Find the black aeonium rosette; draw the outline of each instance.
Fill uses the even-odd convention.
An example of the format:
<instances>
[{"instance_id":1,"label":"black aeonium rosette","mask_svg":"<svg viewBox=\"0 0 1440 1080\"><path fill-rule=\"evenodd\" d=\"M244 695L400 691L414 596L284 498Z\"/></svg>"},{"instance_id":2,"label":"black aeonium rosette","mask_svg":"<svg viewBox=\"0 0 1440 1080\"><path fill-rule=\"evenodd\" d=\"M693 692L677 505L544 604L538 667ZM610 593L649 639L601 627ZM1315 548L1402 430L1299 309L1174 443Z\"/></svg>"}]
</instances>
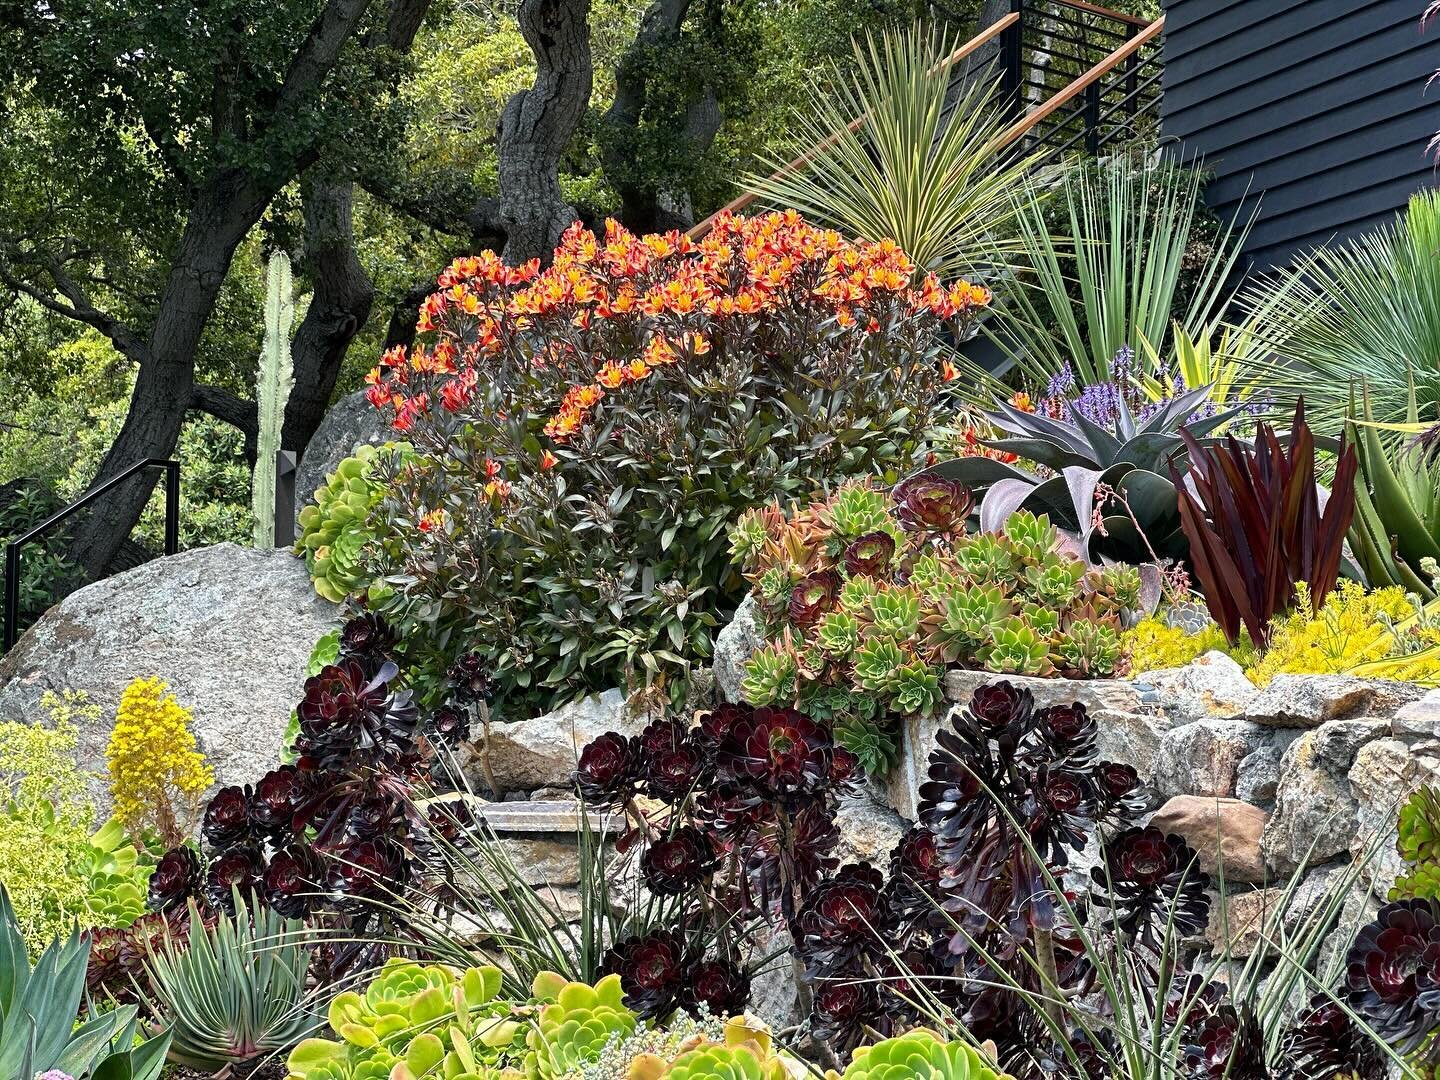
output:
<instances>
[{"instance_id":1,"label":"black aeonium rosette","mask_svg":"<svg viewBox=\"0 0 1440 1080\"><path fill-rule=\"evenodd\" d=\"M390 692L389 685L399 672L394 664L386 662L372 678L358 661L350 660L327 666L304 683L304 697L297 708L300 732L295 746L301 757L301 768L308 771L345 769L357 759L398 758L412 752L418 713L409 690Z\"/></svg>"},{"instance_id":2,"label":"black aeonium rosette","mask_svg":"<svg viewBox=\"0 0 1440 1080\"><path fill-rule=\"evenodd\" d=\"M1281 1055L1293 1080L1380 1080L1387 1075L1388 1059L1373 1038L1358 1027L1338 1001L1323 993L1313 996L1306 1008L1297 1015L1282 1044Z\"/></svg>"},{"instance_id":3,"label":"black aeonium rosette","mask_svg":"<svg viewBox=\"0 0 1440 1080\"><path fill-rule=\"evenodd\" d=\"M234 899L236 891L248 901L256 892L266 868L264 856L258 847L242 843L226 850L211 860L205 883L205 895L212 907L229 915L235 915Z\"/></svg>"},{"instance_id":4,"label":"black aeonium rosette","mask_svg":"<svg viewBox=\"0 0 1440 1080\"><path fill-rule=\"evenodd\" d=\"M273 854L261 880L262 893L267 904L277 913L287 918L305 919L325 900L325 884L326 872L323 860L313 848L303 843L292 843Z\"/></svg>"},{"instance_id":5,"label":"black aeonium rosette","mask_svg":"<svg viewBox=\"0 0 1440 1080\"><path fill-rule=\"evenodd\" d=\"M1384 905L1371 923L1361 928L1347 955L1345 997L1350 1007L1375 1031L1402 1054L1417 1049L1440 1023L1440 923L1434 901L1412 898Z\"/></svg>"},{"instance_id":6,"label":"black aeonium rosette","mask_svg":"<svg viewBox=\"0 0 1440 1080\"><path fill-rule=\"evenodd\" d=\"M884 875L867 863L845 865L832 877L817 884L810 892L796 918L797 950L809 969L814 972L847 967L861 956L882 957L888 952L891 915L886 898Z\"/></svg>"},{"instance_id":7,"label":"black aeonium rosette","mask_svg":"<svg viewBox=\"0 0 1440 1080\"><path fill-rule=\"evenodd\" d=\"M457 659L447 671L447 677L457 699L464 703L490 702L494 695L494 684L488 663L478 652L470 652Z\"/></svg>"},{"instance_id":8,"label":"black aeonium rosette","mask_svg":"<svg viewBox=\"0 0 1440 1080\"><path fill-rule=\"evenodd\" d=\"M1196 854L1180 836L1165 834L1153 827L1129 829L1108 840L1105 851L1105 867L1095 867L1090 874L1096 887L1091 896L1095 903L1112 908L1117 927L1129 937L1156 952L1162 948L1167 928L1176 940L1204 931L1209 919L1208 875L1197 867Z\"/></svg>"},{"instance_id":9,"label":"black aeonium rosette","mask_svg":"<svg viewBox=\"0 0 1440 1080\"><path fill-rule=\"evenodd\" d=\"M203 878L200 858L195 849L187 845L182 845L167 852L156 865L151 874L148 887L148 905L152 911L163 912L182 910L189 899L199 894Z\"/></svg>"},{"instance_id":10,"label":"black aeonium rosette","mask_svg":"<svg viewBox=\"0 0 1440 1080\"><path fill-rule=\"evenodd\" d=\"M739 1016L743 1014L748 1003L750 988L750 976L737 965L725 959L712 959L695 962L685 973L681 1004L690 1014L698 1016L702 1005L710 1015L720 1017Z\"/></svg>"},{"instance_id":11,"label":"black aeonium rosette","mask_svg":"<svg viewBox=\"0 0 1440 1080\"><path fill-rule=\"evenodd\" d=\"M249 839L251 835L251 788L233 785L219 789L211 799L203 816L201 830L207 846L213 851L221 851Z\"/></svg>"},{"instance_id":12,"label":"black aeonium rosette","mask_svg":"<svg viewBox=\"0 0 1440 1080\"><path fill-rule=\"evenodd\" d=\"M375 675L384 664L395 660L395 651L399 643L399 632L382 616L376 613L366 612L347 621L342 628L338 644L338 657L343 660L354 660L361 663L368 675Z\"/></svg>"},{"instance_id":13,"label":"black aeonium rosette","mask_svg":"<svg viewBox=\"0 0 1440 1080\"><path fill-rule=\"evenodd\" d=\"M690 950L682 934L660 928L640 937L632 937L620 942L606 954L605 969L620 975L625 1004L644 1019L662 1018L672 1013L688 991L686 978L694 962Z\"/></svg>"},{"instance_id":14,"label":"black aeonium rosette","mask_svg":"<svg viewBox=\"0 0 1440 1080\"><path fill-rule=\"evenodd\" d=\"M277 842L283 842L296 833L295 815L309 799L312 790L308 776L292 765L284 765L266 774L255 785L249 801L249 819L251 828L257 836L262 836Z\"/></svg>"},{"instance_id":15,"label":"black aeonium rosette","mask_svg":"<svg viewBox=\"0 0 1440 1080\"><path fill-rule=\"evenodd\" d=\"M599 808L609 808L621 805L634 794L638 778L638 757L631 740L616 732L607 732L587 744L581 752L577 768L576 781L581 796L588 805Z\"/></svg>"},{"instance_id":16,"label":"black aeonium rosette","mask_svg":"<svg viewBox=\"0 0 1440 1080\"><path fill-rule=\"evenodd\" d=\"M651 842L642 855L640 865L645 884L653 893L663 896L678 896L701 884L714 870L718 863L718 857L708 836L696 827L685 825Z\"/></svg>"}]
</instances>

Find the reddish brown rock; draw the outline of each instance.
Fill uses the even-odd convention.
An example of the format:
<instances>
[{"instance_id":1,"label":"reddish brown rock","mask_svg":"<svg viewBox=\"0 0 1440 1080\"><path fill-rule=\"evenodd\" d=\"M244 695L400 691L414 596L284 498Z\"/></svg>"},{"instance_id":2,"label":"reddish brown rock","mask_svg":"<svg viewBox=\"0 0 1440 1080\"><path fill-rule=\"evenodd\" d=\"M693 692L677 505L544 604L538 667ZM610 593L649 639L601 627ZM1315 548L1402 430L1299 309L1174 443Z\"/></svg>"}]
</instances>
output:
<instances>
[{"instance_id":1,"label":"reddish brown rock","mask_svg":"<svg viewBox=\"0 0 1440 1080\"><path fill-rule=\"evenodd\" d=\"M1156 813L1149 824L1166 833L1180 835L1198 852L1200 867L1218 881L1221 863L1226 882L1259 883L1266 879L1260 841L1268 818L1264 811L1238 799L1180 795L1170 799Z\"/></svg>"}]
</instances>

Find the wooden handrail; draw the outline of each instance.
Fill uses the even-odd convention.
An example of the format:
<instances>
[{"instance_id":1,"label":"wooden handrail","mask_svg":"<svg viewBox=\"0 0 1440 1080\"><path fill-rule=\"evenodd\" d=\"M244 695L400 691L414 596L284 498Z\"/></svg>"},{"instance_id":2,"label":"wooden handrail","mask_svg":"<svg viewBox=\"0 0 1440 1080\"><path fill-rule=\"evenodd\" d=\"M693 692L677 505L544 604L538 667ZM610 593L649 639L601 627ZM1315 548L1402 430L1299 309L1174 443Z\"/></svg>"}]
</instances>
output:
<instances>
[{"instance_id":1,"label":"wooden handrail","mask_svg":"<svg viewBox=\"0 0 1440 1080\"><path fill-rule=\"evenodd\" d=\"M1148 24L1141 18L1114 11L1080 0L1056 0L1063 5L1115 18L1144 28L1036 109L1002 132L994 141L997 148L1007 146L1121 64L1164 30L1164 15ZM954 65L1019 21L1019 12L1011 12L963 45L947 58L930 69L931 73ZM869 114L863 114L849 123L844 132L833 133L806 152L771 174L772 179L789 175L806 166L816 155L836 142L846 133L853 133L864 123ZM694 240L707 235L720 215L742 211L759 197L757 193L745 192L691 228L688 235Z\"/></svg>"},{"instance_id":2,"label":"wooden handrail","mask_svg":"<svg viewBox=\"0 0 1440 1080\"><path fill-rule=\"evenodd\" d=\"M1040 106L1007 129L997 140L1002 145L1006 145L1021 137L1043 120L1121 64L1163 31L1165 19L1162 15Z\"/></svg>"},{"instance_id":3,"label":"wooden handrail","mask_svg":"<svg viewBox=\"0 0 1440 1080\"><path fill-rule=\"evenodd\" d=\"M945 59L935 64L930 70L930 74L956 64L1019 21L1019 13L1011 12L962 45ZM759 197L755 192L746 192L691 228L688 235L693 239L698 239L709 233L717 218L726 213L735 213L747 207ZM772 174L772 178L786 176L803 168L819 153L839 140L843 133L836 132L818 143L804 154L785 165ZM844 133L852 133L859 129L868 118L868 114L862 114L847 125Z\"/></svg>"},{"instance_id":4,"label":"wooden handrail","mask_svg":"<svg viewBox=\"0 0 1440 1080\"><path fill-rule=\"evenodd\" d=\"M1135 26L1144 27L1149 26L1149 21L1142 16L1133 15L1111 9L1083 0L1054 0L1057 4L1098 15Z\"/></svg>"}]
</instances>

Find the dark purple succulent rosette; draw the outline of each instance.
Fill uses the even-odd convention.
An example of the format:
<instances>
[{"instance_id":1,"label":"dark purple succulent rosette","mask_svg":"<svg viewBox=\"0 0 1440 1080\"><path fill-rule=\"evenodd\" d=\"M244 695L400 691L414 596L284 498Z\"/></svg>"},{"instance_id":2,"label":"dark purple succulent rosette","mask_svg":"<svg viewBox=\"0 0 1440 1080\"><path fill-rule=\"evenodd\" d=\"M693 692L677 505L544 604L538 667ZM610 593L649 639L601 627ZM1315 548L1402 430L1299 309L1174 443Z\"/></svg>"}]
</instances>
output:
<instances>
[{"instance_id":1,"label":"dark purple succulent rosette","mask_svg":"<svg viewBox=\"0 0 1440 1080\"><path fill-rule=\"evenodd\" d=\"M1369 1034L1361 1030L1337 999L1319 992L1295 1018L1281 1045L1281 1057L1289 1066L1295 1078L1309 1080L1383 1080L1388 1071L1388 1061L1382 1049Z\"/></svg>"},{"instance_id":2,"label":"dark purple succulent rosette","mask_svg":"<svg viewBox=\"0 0 1440 1080\"><path fill-rule=\"evenodd\" d=\"M1260 1024L1253 1012L1225 1003L1203 1017L1190 1031L1184 1054L1185 1065L1194 1080L1225 1080L1249 1077L1264 1080L1272 1075L1266 1065L1264 1038Z\"/></svg>"},{"instance_id":3,"label":"dark purple succulent rosette","mask_svg":"<svg viewBox=\"0 0 1440 1080\"><path fill-rule=\"evenodd\" d=\"M1393 902L1382 907L1372 922L1361 928L1347 955L1345 998L1351 1009L1401 1054L1415 1051L1440 1024L1440 922L1434 901L1419 898Z\"/></svg>"},{"instance_id":4,"label":"dark purple succulent rosette","mask_svg":"<svg viewBox=\"0 0 1440 1080\"><path fill-rule=\"evenodd\" d=\"M967 711L981 727L992 731L1027 725L1030 721L1034 712L1034 698L1030 691L1007 680L1000 680L977 688L973 693Z\"/></svg>"},{"instance_id":5,"label":"dark purple succulent rosette","mask_svg":"<svg viewBox=\"0 0 1440 1080\"><path fill-rule=\"evenodd\" d=\"M357 762L402 757L413 752L418 713L409 690L390 693L389 684L399 672L394 663L387 663L371 678L358 661L350 660L327 666L304 683L304 697L296 709L301 730L295 746L301 758L301 768L307 771L334 771L354 767Z\"/></svg>"},{"instance_id":6,"label":"dark purple succulent rosette","mask_svg":"<svg viewBox=\"0 0 1440 1080\"><path fill-rule=\"evenodd\" d=\"M235 896L237 892L248 901L257 891L266 868L265 858L259 848L249 844L239 844L224 851L212 858L205 880L205 897L213 908L231 916L235 915Z\"/></svg>"},{"instance_id":7,"label":"dark purple succulent rosette","mask_svg":"<svg viewBox=\"0 0 1440 1080\"><path fill-rule=\"evenodd\" d=\"M362 908L365 901L382 900L403 890L409 875L409 862L403 849L388 839L367 839L355 841L329 853L326 862L326 882L328 889L341 905L352 910Z\"/></svg>"},{"instance_id":8,"label":"dark purple succulent rosette","mask_svg":"<svg viewBox=\"0 0 1440 1080\"><path fill-rule=\"evenodd\" d=\"M469 741L471 736L471 721L468 709L456 704L447 703L436 709L431 715L424 729L426 736L432 743L452 750Z\"/></svg>"},{"instance_id":9,"label":"dark purple succulent rosette","mask_svg":"<svg viewBox=\"0 0 1440 1080\"><path fill-rule=\"evenodd\" d=\"M834 745L828 728L792 708L760 707L755 709L749 718L738 721L720 745L717 754L717 771L722 779L751 789L761 796L776 798L818 792L829 783Z\"/></svg>"},{"instance_id":10,"label":"dark purple succulent rosette","mask_svg":"<svg viewBox=\"0 0 1440 1080\"><path fill-rule=\"evenodd\" d=\"M304 843L291 843L272 856L261 880L262 894L268 906L277 913L287 918L302 919L312 914L325 899L326 870L322 859L314 849Z\"/></svg>"},{"instance_id":11,"label":"dark purple succulent rosette","mask_svg":"<svg viewBox=\"0 0 1440 1080\"><path fill-rule=\"evenodd\" d=\"M338 644L338 657L343 660L354 660L360 662L369 675L373 676L387 662L394 660L394 652L399 643L399 634L380 614L367 612L347 621L342 628Z\"/></svg>"},{"instance_id":12,"label":"dark purple succulent rosette","mask_svg":"<svg viewBox=\"0 0 1440 1080\"><path fill-rule=\"evenodd\" d=\"M311 796L310 776L292 765L284 765L266 774L255 785L249 801L249 815L250 827L256 835L281 843L298 832L294 817Z\"/></svg>"},{"instance_id":13,"label":"dark purple succulent rosette","mask_svg":"<svg viewBox=\"0 0 1440 1080\"><path fill-rule=\"evenodd\" d=\"M478 652L470 652L457 659L447 671L447 677L456 696L460 701L470 703L489 702L494 696L494 684L488 663Z\"/></svg>"},{"instance_id":14,"label":"dark purple succulent rosette","mask_svg":"<svg viewBox=\"0 0 1440 1080\"><path fill-rule=\"evenodd\" d=\"M889 951L892 916L887 900L885 876L867 863L845 865L830 879L817 883L809 893L796 918L797 948L802 959L812 973L846 967L862 956L883 957Z\"/></svg>"},{"instance_id":15,"label":"dark purple succulent rosette","mask_svg":"<svg viewBox=\"0 0 1440 1080\"><path fill-rule=\"evenodd\" d=\"M719 958L696 962L685 973L681 1005L693 1016L700 1016L702 1009L715 1017L742 1016L748 1004L751 981L748 973L729 960Z\"/></svg>"},{"instance_id":16,"label":"dark purple succulent rosette","mask_svg":"<svg viewBox=\"0 0 1440 1080\"><path fill-rule=\"evenodd\" d=\"M576 785L583 800L592 807L611 808L623 805L635 792L638 781L639 764L634 742L617 732L607 732L588 743L581 752L576 773Z\"/></svg>"},{"instance_id":17,"label":"dark purple succulent rosette","mask_svg":"<svg viewBox=\"0 0 1440 1080\"><path fill-rule=\"evenodd\" d=\"M663 896L678 896L702 884L718 865L718 857L708 836L696 827L685 825L651 842L641 856L641 872L646 885L653 893Z\"/></svg>"},{"instance_id":18,"label":"dark purple succulent rosette","mask_svg":"<svg viewBox=\"0 0 1440 1080\"><path fill-rule=\"evenodd\" d=\"M937 476L922 474L903 481L893 492L900 522L909 530L942 533L962 532L974 504L973 494L964 484Z\"/></svg>"},{"instance_id":19,"label":"dark purple succulent rosette","mask_svg":"<svg viewBox=\"0 0 1440 1080\"><path fill-rule=\"evenodd\" d=\"M661 1019L673 1013L688 992L686 977L693 964L691 950L682 934L668 929L659 929L642 936L631 937L619 943L607 953L604 966L607 972L620 974L624 1003L643 1019Z\"/></svg>"},{"instance_id":20,"label":"dark purple succulent rosette","mask_svg":"<svg viewBox=\"0 0 1440 1080\"><path fill-rule=\"evenodd\" d=\"M1178 835L1167 835L1154 827L1127 829L1106 841L1105 866L1092 869L1092 900L1098 905L1112 908L1118 928L1132 939L1158 952L1164 945L1167 928L1174 940L1202 932L1208 923L1210 902L1207 892L1210 877L1198 868L1195 851Z\"/></svg>"},{"instance_id":21,"label":"dark purple succulent rosette","mask_svg":"<svg viewBox=\"0 0 1440 1080\"><path fill-rule=\"evenodd\" d=\"M895 540L888 532L876 531L861 536L846 546L842 558L842 565L847 576L883 577L888 573L897 550Z\"/></svg>"},{"instance_id":22,"label":"dark purple succulent rosette","mask_svg":"<svg viewBox=\"0 0 1440 1080\"><path fill-rule=\"evenodd\" d=\"M839 574L832 570L823 570L809 574L793 587L787 606L787 613L791 622L802 627L812 626L825 614L834 608L842 584Z\"/></svg>"},{"instance_id":23,"label":"dark purple succulent rosette","mask_svg":"<svg viewBox=\"0 0 1440 1080\"><path fill-rule=\"evenodd\" d=\"M228 786L217 791L210 801L203 816L201 831L207 846L213 851L220 851L251 839L251 791L248 787Z\"/></svg>"},{"instance_id":24,"label":"dark purple succulent rosette","mask_svg":"<svg viewBox=\"0 0 1440 1080\"><path fill-rule=\"evenodd\" d=\"M151 910L157 912L167 912L183 908L189 899L199 894L203 879L201 863L198 853L189 845L182 845L167 852L157 863L151 874L148 887L147 903Z\"/></svg>"},{"instance_id":25,"label":"dark purple succulent rosette","mask_svg":"<svg viewBox=\"0 0 1440 1080\"><path fill-rule=\"evenodd\" d=\"M878 1022L883 1015L877 986L862 975L852 975L847 977L838 977L818 983L813 987L811 1026L812 1034L846 1055L867 1039L867 1028Z\"/></svg>"}]
</instances>

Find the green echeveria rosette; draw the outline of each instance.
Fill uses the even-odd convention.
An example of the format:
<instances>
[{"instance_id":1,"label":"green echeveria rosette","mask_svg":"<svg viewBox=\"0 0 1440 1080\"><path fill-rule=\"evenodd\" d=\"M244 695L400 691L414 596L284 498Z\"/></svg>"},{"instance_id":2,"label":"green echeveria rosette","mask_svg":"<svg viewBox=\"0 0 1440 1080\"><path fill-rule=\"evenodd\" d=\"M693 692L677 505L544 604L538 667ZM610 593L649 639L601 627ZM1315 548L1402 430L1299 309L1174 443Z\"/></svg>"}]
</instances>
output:
<instances>
[{"instance_id":1,"label":"green echeveria rosette","mask_svg":"<svg viewBox=\"0 0 1440 1080\"><path fill-rule=\"evenodd\" d=\"M974 1048L961 1041L944 1042L931 1031L918 1029L905 1035L858 1048L843 1075L844 1080L1006 1080L1005 1075L999 1072Z\"/></svg>"},{"instance_id":2,"label":"green echeveria rosette","mask_svg":"<svg viewBox=\"0 0 1440 1080\"><path fill-rule=\"evenodd\" d=\"M666 1080L768 1080L774 1070L768 1070L747 1046L709 1046L689 1051L677 1057L665 1073Z\"/></svg>"},{"instance_id":3,"label":"green echeveria rosette","mask_svg":"<svg viewBox=\"0 0 1440 1080\"><path fill-rule=\"evenodd\" d=\"M313 501L301 511L298 520L301 532L295 551L304 556L318 594L338 604L365 584L362 560L366 546L373 536L370 524L370 512L383 496L384 486L373 476L373 467L381 454L392 453L407 457L412 451L408 444L396 443L381 447L363 446L353 456L343 460L314 494Z\"/></svg>"},{"instance_id":4,"label":"green echeveria rosette","mask_svg":"<svg viewBox=\"0 0 1440 1080\"><path fill-rule=\"evenodd\" d=\"M552 973L542 973L536 980L534 990L536 999L547 1003L541 1008L526 1041L525 1076L531 1080L553 1080L598 1059L608 1043L632 1035L636 1028L638 1016L623 1005L619 974L608 975L593 986L567 982Z\"/></svg>"}]
</instances>

